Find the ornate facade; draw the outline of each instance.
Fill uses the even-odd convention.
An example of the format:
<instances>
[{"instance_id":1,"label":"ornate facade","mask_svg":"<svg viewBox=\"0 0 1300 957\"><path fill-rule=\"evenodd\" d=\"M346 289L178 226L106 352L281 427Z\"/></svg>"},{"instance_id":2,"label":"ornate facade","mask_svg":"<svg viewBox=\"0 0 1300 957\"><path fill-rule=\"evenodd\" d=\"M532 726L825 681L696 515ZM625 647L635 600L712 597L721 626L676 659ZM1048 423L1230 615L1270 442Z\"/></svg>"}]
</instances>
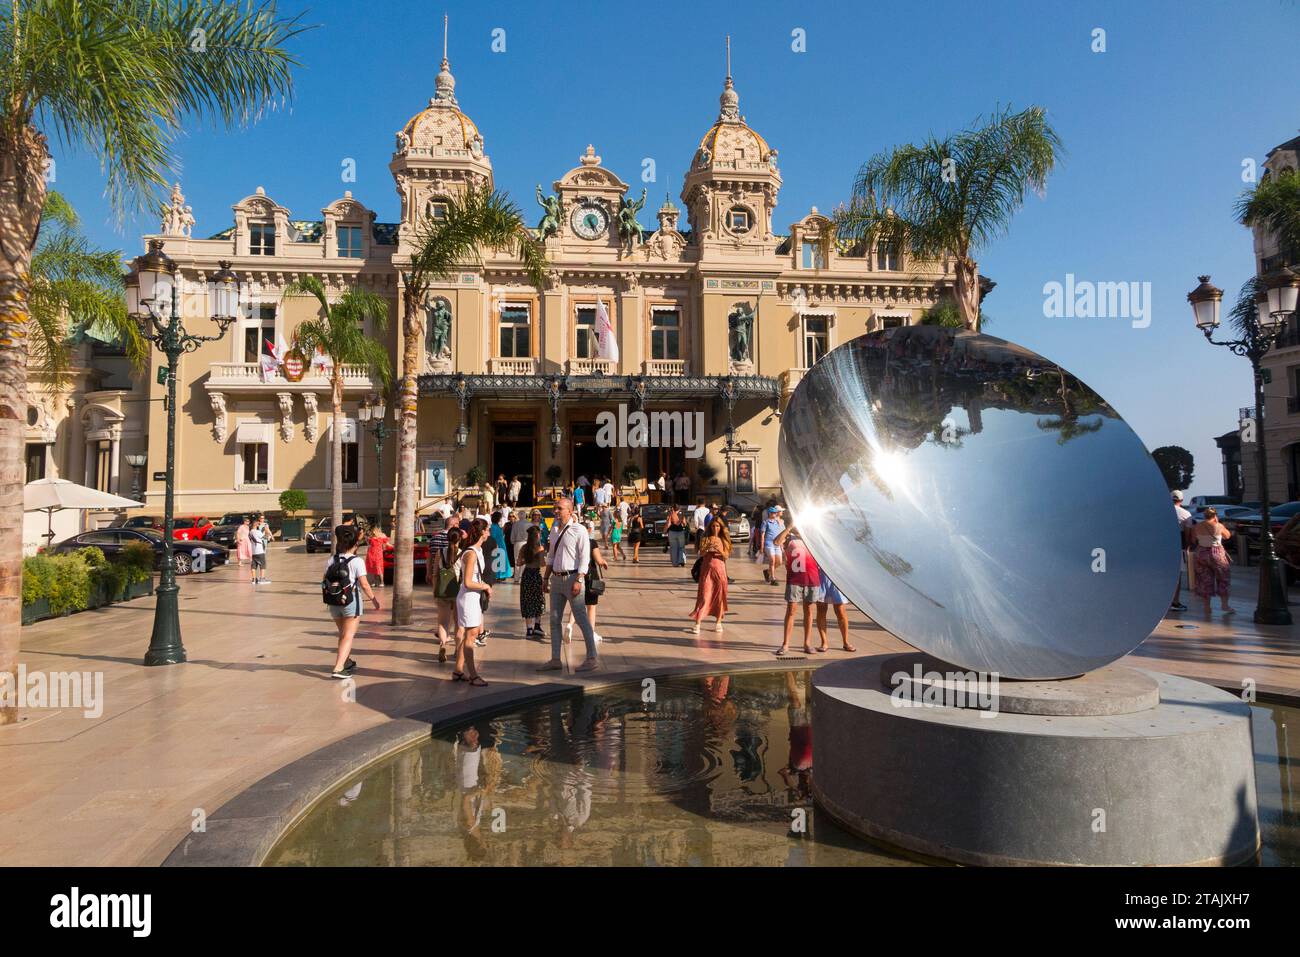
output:
<instances>
[{"instance_id":1,"label":"ornate facade","mask_svg":"<svg viewBox=\"0 0 1300 957\"><path fill-rule=\"evenodd\" d=\"M696 489L743 504L778 489L776 453L780 408L808 366L840 342L870 330L917 321L953 284L948 262L913 262L895 248L837 243L832 221L814 208L779 234L773 224L782 183L778 154L740 113L738 92L727 76L717 117L697 143L676 204L666 196L647 225L648 191L629 187L588 144L573 168L536 192L551 277L542 291L528 285L519 263L495 250L433 291L426 303L419 425L422 507L449 491L472 468L527 477L526 488L548 483L547 474L621 477L630 464L648 479L685 470ZM360 283L392 303L387 340L394 369L400 368L398 317L403 272L421 219L441 215L447 201L471 185L492 185L493 165L479 127L461 108L445 57L428 104L397 131L390 169L400 201L400 222L387 225L350 192L324 207L318 220L299 220L260 189L234 205L234 226L206 240L189 236L192 217L178 192L163 224L165 248L194 290L191 315L202 316L202 285L224 259L252 286L252 303L229 335L181 359L181 412L177 453L178 508L183 514L272 507L284 488L304 488L317 512L326 509L330 402L327 380L314 368L295 378L263 359L268 344L292 343L294 326L317 312L314 299L280 300L283 286L301 275L315 275L332 292ZM347 371L344 397L347 505L369 511L392 508L395 439L379 463L355 411L380 384L360 369ZM598 414L630 410L697 416L703 427L701 445L612 443L599 435ZM166 440L162 404L154 401L148 430L150 462L161 462ZM597 347L597 318L603 306L612 325L619 358L604 358ZM149 482L150 502L161 504L162 482ZM151 377L152 399L165 390Z\"/></svg>"}]
</instances>

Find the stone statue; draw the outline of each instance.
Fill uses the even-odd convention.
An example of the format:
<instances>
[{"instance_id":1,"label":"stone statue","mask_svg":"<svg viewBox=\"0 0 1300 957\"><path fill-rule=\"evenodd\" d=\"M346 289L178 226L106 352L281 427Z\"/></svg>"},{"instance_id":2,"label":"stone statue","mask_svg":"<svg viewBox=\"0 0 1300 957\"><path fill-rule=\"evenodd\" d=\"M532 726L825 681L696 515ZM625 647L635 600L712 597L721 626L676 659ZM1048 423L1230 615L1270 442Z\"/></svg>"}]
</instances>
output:
<instances>
[{"instance_id":1,"label":"stone statue","mask_svg":"<svg viewBox=\"0 0 1300 957\"><path fill-rule=\"evenodd\" d=\"M753 308L747 303L740 303L728 317L728 323L730 334L730 350L731 360L736 363L746 363L751 361L751 349L753 326L755 316Z\"/></svg>"},{"instance_id":2,"label":"stone statue","mask_svg":"<svg viewBox=\"0 0 1300 957\"><path fill-rule=\"evenodd\" d=\"M161 234L171 236L180 236L185 234L185 217L186 207L179 183L175 183L170 194L170 201L162 206Z\"/></svg>"},{"instance_id":3,"label":"stone statue","mask_svg":"<svg viewBox=\"0 0 1300 957\"><path fill-rule=\"evenodd\" d=\"M450 357L450 340L452 321L452 314L446 299L439 298L425 303L424 307L426 315L426 354L431 358Z\"/></svg>"},{"instance_id":4,"label":"stone statue","mask_svg":"<svg viewBox=\"0 0 1300 957\"><path fill-rule=\"evenodd\" d=\"M645 206L647 195L647 190L643 188L642 196L639 201L631 202L625 197L621 198L618 214L618 228L621 239L626 243L629 253L637 243L643 241L643 229L637 218L638 214Z\"/></svg>"},{"instance_id":5,"label":"stone statue","mask_svg":"<svg viewBox=\"0 0 1300 957\"><path fill-rule=\"evenodd\" d=\"M711 151L706 147L701 147L697 154L697 166L701 168L708 166L711 161Z\"/></svg>"},{"instance_id":6,"label":"stone statue","mask_svg":"<svg viewBox=\"0 0 1300 957\"><path fill-rule=\"evenodd\" d=\"M562 217L561 204L559 198L555 196L544 196L539 183L536 188L537 203L544 209L544 215L537 227L542 240L559 233Z\"/></svg>"},{"instance_id":7,"label":"stone statue","mask_svg":"<svg viewBox=\"0 0 1300 957\"><path fill-rule=\"evenodd\" d=\"M397 152L405 152L410 146L410 139L404 130L396 133L396 142L395 147Z\"/></svg>"},{"instance_id":8,"label":"stone statue","mask_svg":"<svg viewBox=\"0 0 1300 957\"><path fill-rule=\"evenodd\" d=\"M186 205L183 209L181 216L181 228L184 235L188 238L192 237L192 231L196 221L192 211L192 206Z\"/></svg>"}]
</instances>

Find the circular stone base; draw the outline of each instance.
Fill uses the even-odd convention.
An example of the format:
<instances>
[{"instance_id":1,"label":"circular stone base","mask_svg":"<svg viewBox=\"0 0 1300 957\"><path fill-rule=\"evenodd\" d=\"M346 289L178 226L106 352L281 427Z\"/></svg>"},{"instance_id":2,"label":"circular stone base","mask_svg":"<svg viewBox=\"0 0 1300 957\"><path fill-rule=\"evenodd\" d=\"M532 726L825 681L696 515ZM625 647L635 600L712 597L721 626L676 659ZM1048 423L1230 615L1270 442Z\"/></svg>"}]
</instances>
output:
<instances>
[{"instance_id":1,"label":"circular stone base","mask_svg":"<svg viewBox=\"0 0 1300 957\"><path fill-rule=\"evenodd\" d=\"M880 678L887 656L872 656L825 665L813 676L814 795L819 805L849 831L931 857L974 865L1156 865L1237 864L1251 859L1260 847L1249 707L1236 697L1196 681L1142 671L1158 688L1160 704L1139 712L1101 716L1047 716L906 703L895 699Z\"/></svg>"},{"instance_id":2,"label":"circular stone base","mask_svg":"<svg viewBox=\"0 0 1300 957\"><path fill-rule=\"evenodd\" d=\"M916 702L931 700L958 707L975 707L1004 713L1071 716L1093 716L1127 714L1155 708L1160 702L1158 683L1148 674L1128 667L1112 665L1074 678L1039 680L1000 679L983 687L978 685L979 674L941 661L920 651L886 657L879 668L882 686Z\"/></svg>"}]
</instances>

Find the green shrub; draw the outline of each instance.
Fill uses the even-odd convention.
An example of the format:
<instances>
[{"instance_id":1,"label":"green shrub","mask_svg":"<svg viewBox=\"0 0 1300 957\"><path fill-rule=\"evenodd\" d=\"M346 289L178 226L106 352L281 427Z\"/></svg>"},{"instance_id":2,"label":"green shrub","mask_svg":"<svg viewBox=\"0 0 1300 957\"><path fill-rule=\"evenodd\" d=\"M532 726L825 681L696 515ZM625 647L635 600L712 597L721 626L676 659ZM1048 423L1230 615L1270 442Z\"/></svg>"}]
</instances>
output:
<instances>
[{"instance_id":1,"label":"green shrub","mask_svg":"<svg viewBox=\"0 0 1300 957\"><path fill-rule=\"evenodd\" d=\"M282 510L291 518L296 511L305 510L308 506L308 500L305 492L298 489L286 489L280 495L278 501Z\"/></svg>"},{"instance_id":2,"label":"green shrub","mask_svg":"<svg viewBox=\"0 0 1300 957\"><path fill-rule=\"evenodd\" d=\"M55 573L55 557L39 554L24 559L22 578L22 604L29 605L48 596Z\"/></svg>"},{"instance_id":3,"label":"green shrub","mask_svg":"<svg viewBox=\"0 0 1300 957\"><path fill-rule=\"evenodd\" d=\"M476 465L469 470L466 476L466 485L477 488L487 482L488 478L488 474L486 468L480 465Z\"/></svg>"},{"instance_id":4,"label":"green shrub","mask_svg":"<svg viewBox=\"0 0 1300 957\"><path fill-rule=\"evenodd\" d=\"M92 569L98 569L104 567L108 561L101 549L97 547L92 546L79 550L78 553L87 566Z\"/></svg>"},{"instance_id":5,"label":"green shrub","mask_svg":"<svg viewBox=\"0 0 1300 957\"><path fill-rule=\"evenodd\" d=\"M129 579L129 572L125 564L120 561L110 561L97 568L93 568L91 573L93 582L101 588L105 600L109 602L120 600L123 596Z\"/></svg>"},{"instance_id":6,"label":"green shrub","mask_svg":"<svg viewBox=\"0 0 1300 957\"><path fill-rule=\"evenodd\" d=\"M126 545L119 554L119 560L127 571L127 580L129 584L139 584L151 579L155 563L155 553L152 546L144 542L133 542Z\"/></svg>"},{"instance_id":7,"label":"green shrub","mask_svg":"<svg viewBox=\"0 0 1300 957\"><path fill-rule=\"evenodd\" d=\"M24 559L23 576L23 602L29 604L43 598L47 600L52 614L59 615L89 608L96 582L92 575L92 568L83 555L85 551L94 551L100 561L104 561L104 556L97 548L68 555L38 555Z\"/></svg>"}]
</instances>

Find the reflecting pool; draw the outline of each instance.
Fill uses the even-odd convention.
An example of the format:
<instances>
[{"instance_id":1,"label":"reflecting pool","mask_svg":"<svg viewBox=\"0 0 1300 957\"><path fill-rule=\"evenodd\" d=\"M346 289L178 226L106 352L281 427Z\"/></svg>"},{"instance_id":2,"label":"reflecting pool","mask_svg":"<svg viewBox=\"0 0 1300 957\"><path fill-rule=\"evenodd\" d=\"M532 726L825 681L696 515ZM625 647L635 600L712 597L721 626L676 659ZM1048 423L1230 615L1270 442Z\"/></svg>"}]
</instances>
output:
<instances>
[{"instance_id":1,"label":"reflecting pool","mask_svg":"<svg viewBox=\"0 0 1300 957\"><path fill-rule=\"evenodd\" d=\"M358 866L486 865L723 866L913 866L916 862L848 835L815 809L811 796L813 766L810 670L656 680L566 697L480 719L397 752L329 792L277 845L265 861L269 865ZM1259 705L1252 708L1264 865L1300 864L1300 804L1296 797L1296 744L1288 735L1300 726L1300 709Z\"/></svg>"}]
</instances>

